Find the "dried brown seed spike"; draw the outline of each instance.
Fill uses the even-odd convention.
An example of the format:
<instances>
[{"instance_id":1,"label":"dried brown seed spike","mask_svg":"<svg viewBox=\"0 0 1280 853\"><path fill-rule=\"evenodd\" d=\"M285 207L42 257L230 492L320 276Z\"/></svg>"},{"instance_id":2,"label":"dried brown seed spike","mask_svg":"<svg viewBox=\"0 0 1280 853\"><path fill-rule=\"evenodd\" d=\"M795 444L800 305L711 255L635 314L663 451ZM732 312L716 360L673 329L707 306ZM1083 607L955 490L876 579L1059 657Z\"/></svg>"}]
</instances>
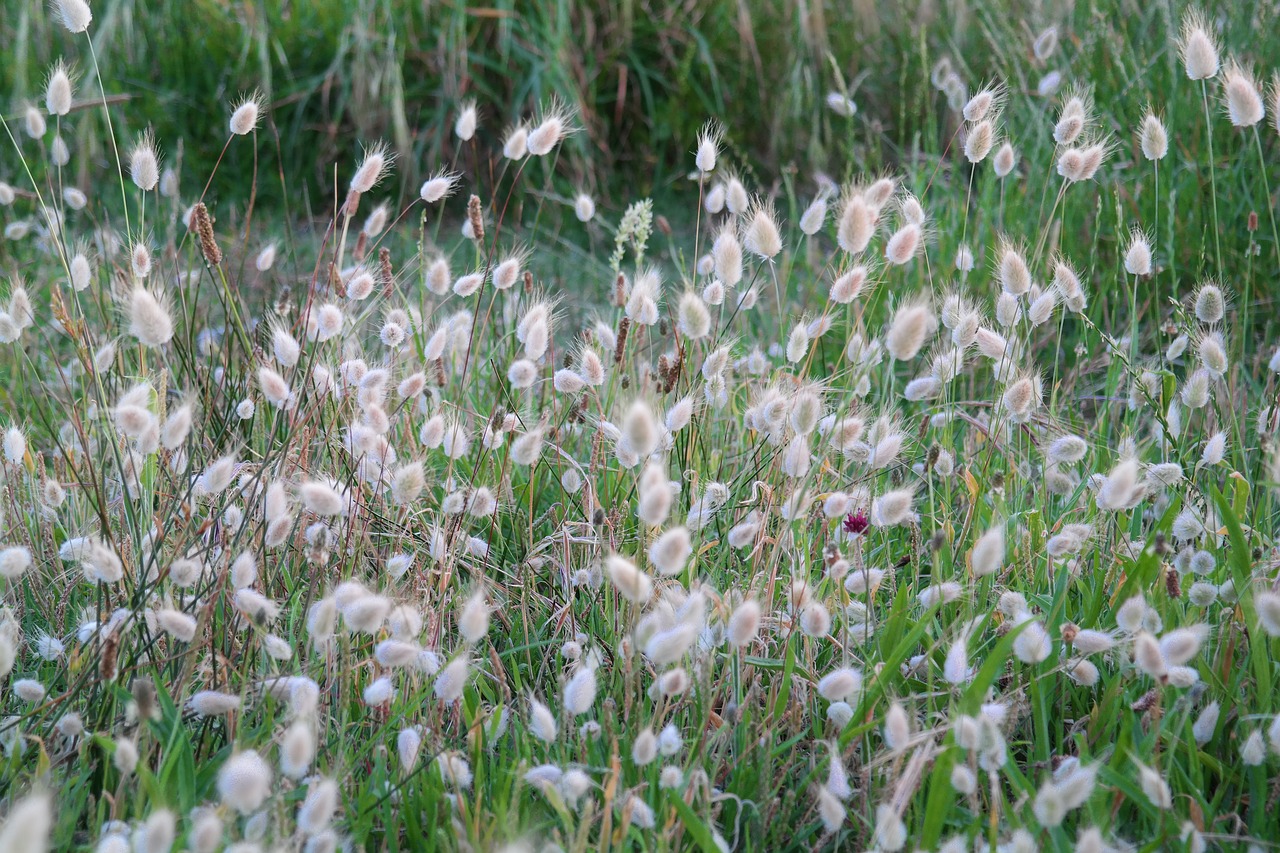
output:
<instances>
[{"instance_id":1,"label":"dried brown seed spike","mask_svg":"<svg viewBox=\"0 0 1280 853\"><path fill-rule=\"evenodd\" d=\"M468 215L474 239L478 242L483 242L485 236L481 202L477 195L471 195L468 204Z\"/></svg>"},{"instance_id":2,"label":"dried brown seed spike","mask_svg":"<svg viewBox=\"0 0 1280 853\"><path fill-rule=\"evenodd\" d=\"M1159 691L1154 688L1145 693L1131 705L1131 709L1138 712L1146 712L1156 705L1159 698Z\"/></svg>"},{"instance_id":3,"label":"dried brown seed spike","mask_svg":"<svg viewBox=\"0 0 1280 853\"><path fill-rule=\"evenodd\" d=\"M620 320L616 337L616 344L613 358L615 364L620 364L622 360L628 334L630 323L630 319L625 317Z\"/></svg>"},{"instance_id":4,"label":"dried brown seed spike","mask_svg":"<svg viewBox=\"0 0 1280 853\"><path fill-rule=\"evenodd\" d=\"M386 246L379 249L379 268L380 274L384 288L384 298L388 298L392 295L394 288L394 274L390 251Z\"/></svg>"},{"instance_id":5,"label":"dried brown seed spike","mask_svg":"<svg viewBox=\"0 0 1280 853\"><path fill-rule=\"evenodd\" d=\"M211 266L218 266L222 259L222 254L215 237L212 220L206 206L203 202L197 202L193 210L193 219L201 246L202 253L207 263Z\"/></svg>"}]
</instances>

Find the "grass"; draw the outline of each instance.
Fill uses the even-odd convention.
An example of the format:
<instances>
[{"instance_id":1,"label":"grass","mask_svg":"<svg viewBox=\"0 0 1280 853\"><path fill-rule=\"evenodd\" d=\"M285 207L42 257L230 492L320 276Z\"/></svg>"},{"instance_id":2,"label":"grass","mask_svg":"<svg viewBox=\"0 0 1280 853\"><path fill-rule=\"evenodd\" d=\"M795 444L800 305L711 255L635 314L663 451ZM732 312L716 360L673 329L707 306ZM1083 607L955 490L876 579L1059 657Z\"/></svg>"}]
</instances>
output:
<instances>
[{"instance_id":1,"label":"grass","mask_svg":"<svg viewBox=\"0 0 1280 853\"><path fill-rule=\"evenodd\" d=\"M1221 83L1186 80L1176 49L1182 5L1077 4L1053 20L1019 7L957 4L900 21L865 5L436 5L394 3L142 5L99 3L88 36L65 33L44 8L19 4L1 25L19 46L0 83L43 106L43 70L63 55L80 70L74 109L31 139L24 106L5 115L4 287L0 287L0 406L4 409L0 733L1 849L144 849L276 849L1055 849L1174 849L1276 848L1276 505L1275 234L1267 171L1280 148L1273 122L1236 129L1216 102ZM864 251L842 249L840 194L813 235L798 224L826 180L861 193L885 173L896 179ZM1019 154L1008 178L965 160L963 101L995 79L1007 87L997 131ZM1091 179L1064 182L1052 130L1071 84L1091 87L1090 131L1108 153ZM767 245L771 220L705 206L732 176L776 209L780 250L741 261L742 282L711 298L739 264L722 249L703 259L723 231ZM1211 17L1224 54L1262 63L1275 52L1269 10L1227 3ZM576 110L572 132L544 156L503 157L508 124L539 118L555 97ZM151 125L177 182L144 189L130 174L137 131ZM362 146L384 137L399 157L389 177L348 205ZM226 121L238 93L258 88L269 105L252 135L228 136ZM1150 106L1165 119L1170 153L1156 165L1143 158L1136 132ZM691 154L709 117L725 128L715 171L698 179ZM970 309L988 332L950 372L945 348ZM913 226L910 192L926 212L921 248L900 265L885 258ZM461 173L456 194L429 205L415 190L441 167ZM1031 292L1000 280L1005 237L1030 266ZM852 300L830 299L833 279L863 263L870 283ZM1126 270L1133 227L1150 233L1152 270ZM1215 332L1228 364L1194 407L1196 370L1213 365ZM451 130L464 97L482 108L477 136L461 141ZM1227 293L1221 319L1195 301L1209 277ZM689 553L653 553L658 532L689 536ZM846 90L859 107L851 118L824 107L826 92ZM135 306L139 286L157 294L169 326ZM509 257L527 274L499 291L492 274ZM204 234L183 219L201 199L214 217ZM1059 47L1038 57L1031 44L1052 23ZM1059 259L1076 271L1086 299L1075 305ZM56 132L73 144L67 165L50 160ZM1023 316L1048 292L1057 300L1038 324ZM82 288L70 282L78 253L94 262ZM599 202L585 223L572 210L579 191ZM185 404L195 416L185 439L169 429ZM1102 632L1111 647L1089 652L1079 630ZM943 59L966 92L940 92ZM342 322L336 335L318 333L323 306ZM565 694L590 669L595 693ZM1051 71L1065 76L1056 93L1037 92ZM230 761L253 751L271 773ZM1079 435L1080 457L1049 448ZM66 203L68 185L87 194L82 211ZM955 267L962 245L977 258L970 272ZM478 290L450 289L476 270Z\"/></svg>"}]
</instances>

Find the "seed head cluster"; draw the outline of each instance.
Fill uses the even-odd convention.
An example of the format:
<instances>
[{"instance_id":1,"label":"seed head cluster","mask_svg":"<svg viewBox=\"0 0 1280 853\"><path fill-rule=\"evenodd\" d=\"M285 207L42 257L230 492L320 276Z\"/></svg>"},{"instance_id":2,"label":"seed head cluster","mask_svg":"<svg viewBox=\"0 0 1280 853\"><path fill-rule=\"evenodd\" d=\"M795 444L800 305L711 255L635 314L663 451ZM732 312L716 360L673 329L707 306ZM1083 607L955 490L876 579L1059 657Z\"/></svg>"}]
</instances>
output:
<instances>
[{"instance_id":1,"label":"seed head cluster","mask_svg":"<svg viewBox=\"0 0 1280 853\"><path fill-rule=\"evenodd\" d=\"M103 158L75 150L77 63L57 60L11 141L34 185L0 187L13 270L0 291L0 336L7 365L0 474L1 851L336 850L434 845L452 849L755 849L774 820L798 849L989 850L1256 849L1273 834L1280 714L1274 697L1280 602L1275 516L1280 349L1261 352L1255 269L1276 280L1275 250L1253 242L1241 267L1171 239L1161 171L1215 167L1182 161L1197 149L1146 102L1121 144L1109 103L1053 68L1071 35L1051 25L1029 39L1018 83L969 83L949 59L929 76L956 143L924 167L765 182L738 154L732 128L711 120L688 142L694 215L678 227L648 198L613 206L576 187L559 153L585 122L558 100L498 127L472 100L458 104L443 133L468 156L425 166L396 208L400 164L383 142L354 146L326 229L289 239L219 200L217 171L185 183L149 129L121 148L118 179L71 184ZM1214 22L1192 11L1177 36L1178 80L1223 132L1256 134L1269 104L1252 66L1221 56ZM259 145L273 108L254 93L207 130L235 149ZM88 3L60 0L51 7L70 34L94 25ZM866 116L840 85L820 105L852 128Z\"/></svg>"}]
</instances>

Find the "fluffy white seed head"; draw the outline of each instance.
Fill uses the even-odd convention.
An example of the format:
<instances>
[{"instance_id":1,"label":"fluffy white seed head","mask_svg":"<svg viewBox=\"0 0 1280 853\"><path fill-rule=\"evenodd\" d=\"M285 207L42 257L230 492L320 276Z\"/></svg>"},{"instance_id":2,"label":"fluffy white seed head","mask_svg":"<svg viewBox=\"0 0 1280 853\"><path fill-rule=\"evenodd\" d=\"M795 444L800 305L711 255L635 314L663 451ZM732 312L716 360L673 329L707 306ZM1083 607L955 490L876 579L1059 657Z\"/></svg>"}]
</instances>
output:
<instances>
[{"instance_id":1,"label":"fluffy white seed head","mask_svg":"<svg viewBox=\"0 0 1280 853\"><path fill-rule=\"evenodd\" d=\"M454 132L461 141L466 142L473 138L478 124L478 110L475 101L466 101L462 105L454 125Z\"/></svg>"},{"instance_id":2,"label":"fluffy white seed head","mask_svg":"<svg viewBox=\"0 0 1280 853\"><path fill-rule=\"evenodd\" d=\"M422 184L420 191L420 199L429 204L433 204L451 195L456 188L461 178L460 174L440 170Z\"/></svg>"},{"instance_id":3,"label":"fluffy white seed head","mask_svg":"<svg viewBox=\"0 0 1280 853\"><path fill-rule=\"evenodd\" d=\"M1222 321L1226 310L1226 298L1220 286L1215 281L1206 281L1197 290L1194 305L1194 311L1198 321L1207 325L1213 325Z\"/></svg>"},{"instance_id":4,"label":"fluffy white seed head","mask_svg":"<svg viewBox=\"0 0 1280 853\"><path fill-rule=\"evenodd\" d=\"M677 574L682 571L693 550L690 533L686 527L675 527L659 536L649 547L648 554L650 561L659 574L668 576Z\"/></svg>"},{"instance_id":5,"label":"fluffy white seed head","mask_svg":"<svg viewBox=\"0 0 1280 853\"><path fill-rule=\"evenodd\" d=\"M47 81L45 98L46 108L51 115L66 116L71 110L73 94L72 82L68 68L63 61L59 60L54 66Z\"/></svg>"},{"instance_id":6,"label":"fluffy white seed head","mask_svg":"<svg viewBox=\"0 0 1280 853\"><path fill-rule=\"evenodd\" d=\"M481 589L467 599L460 611L458 619L458 632L467 643L476 643L483 639L488 630L490 610L485 593Z\"/></svg>"},{"instance_id":7,"label":"fluffy white seed head","mask_svg":"<svg viewBox=\"0 0 1280 853\"><path fill-rule=\"evenodd\" d=\"M92 21L92 12L87 0L54 0L54 7L64 27L70 32L75 34L86 31Z\"/></svg>"},{"instance_id":8,"label":"fluffy white seed head","mask_svg":"<svg viewBox=\"0 0 1280 853\"><path fill-rule=\"evenodd\" d=\"M560 141L573 132L570 111L559 103L553 103L543 115L536 126L529 131L527 139L528 153L533 156L544 156L550 153Z\"/></svg>"},{"instance_id":9,"label":"fluffy white seed head","mask_svg":"<svg viewBox=\"0 0 1280 853\"><path fill-rule=\"evenodd\" d=\"M748 599L735 608L730 618L728 629L728 638L731 645L738 648L748 645L757 637L761 624L762 612L760 604L753 599Z\"/></svg>"},{"instance_id":10,"label":"fluffy white seed head","mask_svg":"<svg viewBox=\"0 0 1280 853\"><path fill-rule=\"evenodd\" d=\"M980 577L998 573L1003 566L1005 555L1005 524L996 524L981 535L976 542L971 553L970 562L975 575Z\"/></svg>"},{"instance_id":11,"label":"fluffy white seed head","mask_svg":"<svg viewBox=\"0 0 1280 853\"><path fill-rule=\"evenodd\" d=\"M699 132L695 157L695 164L701 173L706 174L715 170L719 152L719 145L722 133L721 129L717 124L710 122Z\"/></svg>"},{"instance_id":12,"label":"fluffy white seed head","mask_svg":"<svg viewBox=\"0 0 1280 853\"><path fill-rule=\"evenodd\" d=\"M256 812L270 795L273 775L270 765L254 750L245 750L227 759L219 770L217 778L217 789L222 802L244 816Z\"/></svg>"},{"instance_id":13,"label":"fluffy white seed head","mask_svg":"<svg viewBox=\"0 0 1280 853\"><path fill-rule=\"evenodd\" d=\"M256 130L260 121L263 107L263 98L258 92L241 99L233 109L229 121L229 130L233 135L244 136L249 134Z\"/></svg>"},{"instance_id":14,"label":"fluffy white seed head","mask_svg":"<svg viewBox=\"0 0 1280 853\"><path fill-rule=\"evenodd\" d=\"M885 337L885 346L891 356L896 360L905 361L913 359L936 330L937 320L929 306L922 302L911 302L899 308L894 314Z\"/></svg>"},{"instance_id":15,"label":"fluffy white seed head","mask_svg":"<svg viewBox=\"0 0 1280 853\"><path fill-rule=\"evenodd\" d=\"M166 345L173 337L174 329L172 318L163 298L143 287L135 286L129 295L126 307L130 334L144 346L156 348Z\"/></svg>"},{"instance_id":16,"label":"fluffy white seed head","mask_svg":"<svg viewBox=\"0 0 1280 853\"><path fill-rule=\"evenodd\" d=\"M392 158L385 144L379 143L365 149L361 160L351 180L349 187L351 192L359 194L367 193L383 179L390 170Z\"/></svg>"},{"instance_id":17,"label":"fluffy white seed head","mask_svg":"<svg viewBox=\"0 0 1280 853\"><path fill-rule=\"evenodd\" d=\"M1161 161L1168 153L1168 135L1164 124L1160 117L1150 111L1144 117L1139 133L1141 149L1145 158L1151 161Z\"/></svg>"},{"instance_id":18,"label":"fluffy white seed head","mask_svg":"<svg viewBox=\"0 0 1280 853\"><path fill-rule=\"evenodd\" d=\"M633 562L617 554L612 554L605 559L604 566L606 575L622 597L634 604L645 604L652 594L653 584L652 579L638 568Z\"/></svg>"},{"instance_id":19,"label":"fluffy white seed head","mask_svg":"<svg viewBox=\"0 0 1280 853\"><path fill-rule=\"evenodd\" d=\"M862 690L862 672L852 668L846 667L837 669L823 677L818 683L817 688L819 695L829 701L849 700Z\"/></svg>"},{"instance_id":20,"label":"fluffy white seed head","mask_svg":"<svg viewBox=\"0 0 1280 853\"><path fill-rule=\"evenodd\" d=\"M1124 263L1126 271L1131 275L1140 276L1148 276L1152 270L1152 252L1150 240L1144 232L1135 228L1130 232L1128 245L1125 252Z\"/></svg>"},{"instance_id":21,"label":"fluffy white seed head","mask_svg":"<svg viewBox=\"0 0 1280 853\"><path fill-rule=\"evenodd\" d=\"M130 156L130 171L131 179L138 188L148 192L155 189L159 182L160 175L159 168L159 157L153 135L149 131L140 138L131 151Z\"/></svg>"},{"instance_id":22,"label":"fluffy white seed head","mask_svg":"<svg viewBox=\"0 0 1280 853\"><path fill-rule=\"evenodd\" d=\"M970 163L976 164L985 160L995 143L995 130L994 123L989 119L983 119L970 128L966 137L964 145L964 152Z\"/></svg>"},{"instance_id":23,"label":"fluffy white seed head","mask_svg":"<svg viewBox=\"0 0 1280 853\"><path fill-rule=\"evenodd\" d=\"M782 239L772 206L757 199L746 213L746 223L743 229L742 242L745 249L763 260L773 259L782 249Z\"/></svg>"},{"instance_id":24,"label":"fluffy white seed head","mask_svg":"<svg viewBox=\"0 0 1280 853\"><path fill-rule=\"evenodd\" d=\"M993 168L998 177L1004 178L1011 174L1016 167L1017 163L1017 153L1010 142L1004 142L997 150L993 160Z\"/></svg>"},{"instance_id":25,"label":"fluffy white seed head","mask_svg":"<svg viewBox=\"0 0 1280 853\"><path fill-rule=\"evenodd\" d=\"M1211 26L1203 13L1196 9L1190 9L1183 17L1179 42L1179 49L1187 78L1194 80L1203 80L1216 76L1220 66L1219 50L1216 40L1211 31Z\"/></svg>"},{"instance_id":26,"label":"fluffy white seed head","mask_svg":"<svg viewBox=\"0 0 1280 853\"><path fill-rule=\"evenodd\" d=\"M1256 80L1251 70L1235 61L1230 61L1224 69L1222 78L1223 100L1229 120L1236 127L1251 127L1262 121L1265 113L1264 103Z\"/></svg>"},{"instance_id":27,"label":"fluffy white seed head","mask_svg":"<svg viewBox=\"0 0 1280 853\"><path fill-rule=\"evenodd\" d=\"M451 703L460 699L468 681L470 669L468 658L464 653L439 670L434 683L434 691L438 699L447 703Z\"/></svg>"},{"instance_id":28,"label":"fluffy white seed head","mask_svg":"<svg viewBox=\"0 0 1280 853\"><path fill-rule=\"evenodd\" d=\"M843 250L852 254L858 254L865 250L874 236L878 220L878 209L869 202L863 192L854 191L846 194L838 221L837 240Z\"/></svg>"},{"instance_id":29,"label":"fluffy white seed head","mask_svg":"<svg viewBox=\"0 0 1280 853\"><path fill-rule=\"evenodd\" d=\"M524 125L518 125L508 130L503 142L503 155L506 159L516 161L523 159L528 152L528 128Z\"/></svg>"},{"instance_id":30,"label":"fluffy white seed head","mask_svg":"<svg viewBox=\"0 0 1280 853\"><path fill-rule=\"evenodd\" d=\"M904 265L913 259L922 248L924 236L921 225L913 223L907 223L891 235L885 246L885 257L888 263L897 266Z\"/></svg>"}]
</instances>

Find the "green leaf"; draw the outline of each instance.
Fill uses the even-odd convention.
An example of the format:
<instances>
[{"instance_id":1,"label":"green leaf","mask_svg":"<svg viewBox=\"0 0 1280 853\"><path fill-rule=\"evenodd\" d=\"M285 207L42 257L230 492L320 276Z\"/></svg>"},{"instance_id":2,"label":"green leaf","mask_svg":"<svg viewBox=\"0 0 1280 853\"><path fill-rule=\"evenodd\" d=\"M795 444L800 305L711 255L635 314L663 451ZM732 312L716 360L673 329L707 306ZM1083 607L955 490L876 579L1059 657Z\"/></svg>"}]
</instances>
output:
<instances>
[{"instance_id":1,"label":"green leaf","mask_svg":"<svg viewBox=\"0 0 1280 853\"><path fill-rule=\"evenodd\" d=\"M1249 639L1249 660L1256 683L1256 699L1262 707L1254 708L1255 712L1269 713L1272 708L1272 682L1270 655L1265 633L1259 632L1252 583L1252 564L1250 547L1237 514L1223 493L1214 486L1213 496L1228 532L1230 547L1228 561Z\"/></svg>"},{"instance_id":2,"label":"green leaf","mask_svg":"<svg viewBox=\"0 0 1280 853\"><path fill-rule=\"evenodd\" d=\"M791 681L795 665L798 632L794 631L787 639L781 686L774 705L773 713L775 718L780 718L784 712L791 693Z\"/></svg>"},{"instance_id":3,"label":"green leaf","mask_svg":"<svg viewBox=\"0 0 1280 853\"><path fill-rule=\"evenodd\" d=\"M935 849L940 840L947 816L955 799L955 793L950 781L951 770L955 759L955 748L943 750L936 758L930 776L923 826L921 846L925 849Z\"/></svg>"},{"instance_id":4,"label":"green leaf","mask_svg":"<svg viewBox=\"0 0 1280 853\"><path fill-rule=\"evenodd\" d=\"M693 810L676 791L667 788L666 793L668 801L672 804L686 829L705 853L721 853L720 848L716 843L714 833L705 822L701 820Z\"/></svg>"}]
</instances>

